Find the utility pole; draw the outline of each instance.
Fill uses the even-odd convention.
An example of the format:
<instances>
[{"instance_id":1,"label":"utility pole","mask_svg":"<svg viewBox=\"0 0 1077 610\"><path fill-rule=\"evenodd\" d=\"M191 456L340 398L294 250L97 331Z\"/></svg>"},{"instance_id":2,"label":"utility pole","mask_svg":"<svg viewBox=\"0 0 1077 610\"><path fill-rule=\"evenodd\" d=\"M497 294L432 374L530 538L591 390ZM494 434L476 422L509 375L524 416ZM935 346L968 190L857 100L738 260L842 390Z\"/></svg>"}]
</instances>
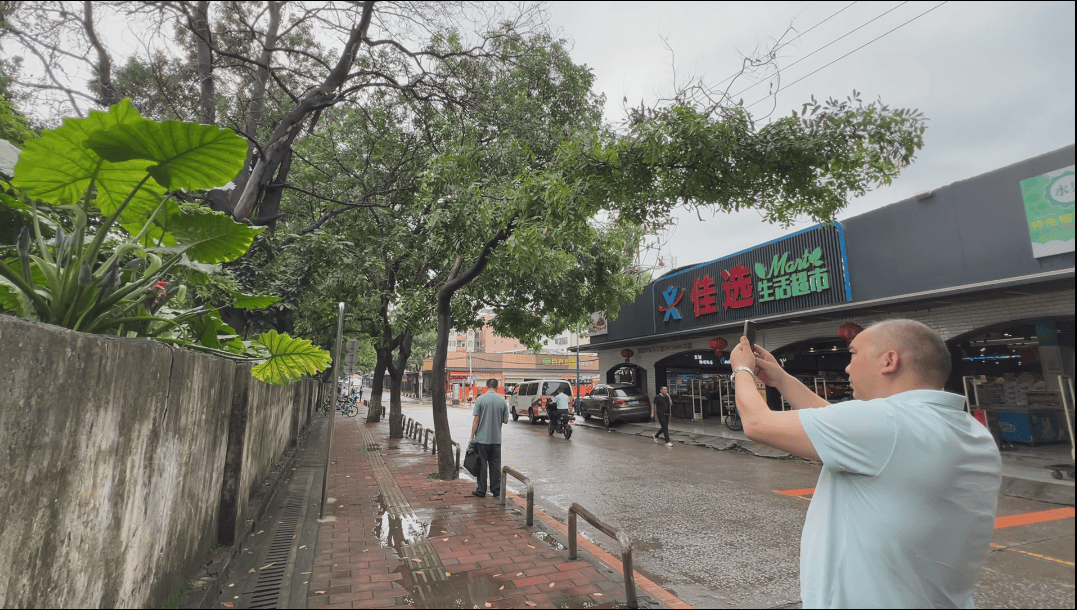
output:
<instances>
[{"instance_id":1,"label":"utility pole","mask_svg":"<svg viewBox=\"0 0 1077 610\"><path fill-rule=\"evenodd\" d=\"M580 386L580 348L579 333L574 330L573 333L576 338L576 373L575 377L576 385L576 397L579 398Z\"/></svg>"},{"instance_id":2,"label":"utility pole","mask_svg":"<svg viewBox=\"0 0 1077 610\"><path fill-rule=\"evenodd\" d=\"M468 394L470 396L474 383L473 378L472 357L475 347L475 334L473 329L467 331L467 343L466 350L468 354L469 373L468 380L468 387L469 385Z\"/></svg>"}]
</instances>

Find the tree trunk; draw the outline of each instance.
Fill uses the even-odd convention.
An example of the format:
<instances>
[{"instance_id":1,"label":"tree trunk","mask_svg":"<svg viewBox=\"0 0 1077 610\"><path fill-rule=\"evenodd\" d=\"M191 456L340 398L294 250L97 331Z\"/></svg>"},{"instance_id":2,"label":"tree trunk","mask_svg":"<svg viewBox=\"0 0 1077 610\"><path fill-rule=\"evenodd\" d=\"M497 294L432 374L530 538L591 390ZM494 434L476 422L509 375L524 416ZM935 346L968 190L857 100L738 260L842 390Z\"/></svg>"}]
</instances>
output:
<instances>
[{"instance_id":1,"label":"tree trunk","mask_svg":"<svg viewBox=\"0 0 1077 610\"><path fill-rule=\"evenodd\" d=\"M435 438L438 455L438 478L442 480L454 480L457 476L455 465L455 457L452 451L452 442L447 415L446 392L446 369L449 331L451 327L451 293L446 294L444 286L439 293L437 308L437 323L438 333L432 367L432 384L431 391Z\"/></svg>"},{"instance_id":2,"label":"tree trunk","mask_svg":"<svg viewBox=\"0 0 1077 610\"><path fill-rule=\"evenodd\" d=\"M231 193L230 207L234 209L249 180L252 167L257 163L265 160L257 158L257 149L254 143L258 136L257 131L263 112L266 87L269 79L273 50L277 44L280 19L280 2L272 1L268 5L270 19L258 61L261 65L257 67L250 91L250 98L245 118L244 130L248 138L248 148L247 161L233 182L235 186Z\"/></svg>"},{"instance_id":3,"label":"tree trunk","mask_svg":"<svg viewBox=\"0 0 1077 610\"><path fill-rule=\"evenodd\" d=\"M399 338L399 354L394 362L389 351L390 362L387 368L390 376L390 438L403 438L403 421L401 399L401 382L404 374L407 361L410 356L413 335L411 331L405 331Z\"/></svg>"},{"instance_id":4,"label":"tree trunk","mask_svg":"<svg viewBox=\"0 0 1077 610\"><path fill-rule=\"evenodd\" d=\"M432 366L433 370L432 407L439 464L439 480L454 480L457 476L455 457L451 445L451 435L448 427L445 372L446 370L449 332L452 324L451 313L451 300L455 293L477 277L489 263L490 255L512 235L518 218L513 216L499 232L484 245L472 266L462 274L458 274L462 261L461 256L457 257L446 281L439 291L437 303L437 314L438 334Z\"/></svg>"},{"instance_id":5,"label":"tree trunk","mask_svg":"<svg viewBox=\"0 0 1077 610\"><path fill-rule=\"evenodd\" d=\"M291 148L285 151L284 158L277 173L275 180L266 187L263 197L259 206L259 212L253 224L261 226L267 226L270 233L275 233L276 220L280 217L280 203L290 170L293 156Z\"/></svg>"},{"instance_id":6,"label":"tree trunk","mask_svg":"<svg viewBox=\"0 0 1077 610\"><path fill-rule=\"evenodd\" d=\"M301 123L310 115L337 102L333 94L347 79L349 71L369 28L373 10L373 0L367 0L363 6L361 19L352 30L349 39L345 44L337 64L322 83L301 100L299 104L282 118L267 141L264 154L251 168L242 187L237 181L233 196L233 217L239 220L249 218L260 198L263 190L284 159L284 150L289 148L301 129Z\"/></svg>"},{"instance_id":7,"label":"tree trunk","mask_svg":"<svg viewBox=\"0 0 1077 610\"><path fill-rule=\"evenodd\" d=\"M212 58L210 44L210 31L208 17L209 0L200 0L197 4L194 22L190 25L199 34L195 40L197 56L197 67L200 84L200 103L199 120L202 124L211 125L216 125L216 105L215 86L212 71Z\"/></svg>"},{"instance_id":8,"label":"tree trunk","mask_svg":"<svg viewBox=\"0 0 1077 610\"><path fill-rule=\"evenodd\" d=\"M371 389L370 398L368 402L368 408L367 423L380 422L382 404L381 406L381 400L384 384L384 377L386 366L386 362L382 359L380 351L378 357L374 372Z\"/></svg>"},{"instance_id":9,"label":"tree trunk","mask_svg":"<svg viewBox=\"0 0 1077 610\"><path fill-rule=\"evenodd\" d=\"M93 21L92 2L88 1L83 2L84 14L84 28L88 38L99 56L96 68L96 76L100 86L100 104L106 107L110 107L122 101L119 96L111 77L111 58L107 50L98 38Z\"/></svg>"}]
</instances>

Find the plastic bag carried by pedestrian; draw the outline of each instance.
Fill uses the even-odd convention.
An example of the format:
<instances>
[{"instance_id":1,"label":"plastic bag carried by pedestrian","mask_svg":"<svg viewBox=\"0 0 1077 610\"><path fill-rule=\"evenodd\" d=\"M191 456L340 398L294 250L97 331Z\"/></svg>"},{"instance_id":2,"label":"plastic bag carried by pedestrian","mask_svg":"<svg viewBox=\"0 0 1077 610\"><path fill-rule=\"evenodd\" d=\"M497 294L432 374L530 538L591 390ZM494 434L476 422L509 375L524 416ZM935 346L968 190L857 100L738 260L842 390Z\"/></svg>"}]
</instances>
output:
<instances>
[{"instance_id":1,"label":"plastic bag carried by pedestrian","mask_svg":"<svg viewBox=\"0 0 1077 610\"><path fill-rule=\"evenodd\" d=\"M469 444L464 457L464 468L473 476L478 477L481 467L481 462L477 448L474 442L469 443Z\"/></svg>"}]
</instances>

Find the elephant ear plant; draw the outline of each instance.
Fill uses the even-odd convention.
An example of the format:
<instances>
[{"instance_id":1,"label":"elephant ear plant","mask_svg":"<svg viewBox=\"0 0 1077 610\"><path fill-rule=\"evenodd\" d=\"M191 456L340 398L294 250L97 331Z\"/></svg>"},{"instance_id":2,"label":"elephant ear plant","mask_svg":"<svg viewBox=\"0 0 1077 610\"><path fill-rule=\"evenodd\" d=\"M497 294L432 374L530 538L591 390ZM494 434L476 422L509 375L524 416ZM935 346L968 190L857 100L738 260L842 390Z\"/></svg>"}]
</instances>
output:
<instances>
[{"instance_id":1,"label":"elephant ear plant","mask_svg":"<svg viewBox=\"0 0 1077 610\"><path fill-rule=\"evenodd\" d=\"M29 225L17 237L13 254L0 261L0 308L21 317L84 332L148 338L240 360L261 361L253 370L254 377L279 385L325 369L331 361L328 353L307 341L270 331L249 341L242 341L213 308L172 309L169 301L185 302L185 287L169 286L169 272L180 266L203 270L244 256L262 229L235 222L226 215L196 206L179 207L171 193L214 188L226 184L239 172L246 156L247 143L233 132L210 126L178 121L157 122L141 117L127 99L105 112L92 112L88 118L65 120L62 126L26 143L10 182L0 185L0 202L24 215ZM267 307L278 298L234 293L230 306L252 309ZM13 250L0 245L0 253Z\"/></svg>"}]
</instances>

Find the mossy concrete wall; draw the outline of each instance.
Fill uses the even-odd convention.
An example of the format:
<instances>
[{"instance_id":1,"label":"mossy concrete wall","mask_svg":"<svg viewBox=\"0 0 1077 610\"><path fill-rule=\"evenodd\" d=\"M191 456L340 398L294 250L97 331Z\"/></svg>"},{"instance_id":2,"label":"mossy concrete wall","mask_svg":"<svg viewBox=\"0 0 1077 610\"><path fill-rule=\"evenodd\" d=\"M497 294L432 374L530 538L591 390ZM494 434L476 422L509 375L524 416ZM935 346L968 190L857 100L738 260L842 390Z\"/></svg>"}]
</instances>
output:
<instances>
[{"instance_id":1,"label":"mossy concrete wall","mask_svg":"<svg viewBox=\"0 0 1077 610\"><path fill-rule=\"evenodd\" d=\"M242 523L250 490L257 488L286 448L297 440L304 410L309 421L314 381L279 388L253 380L246 366L150 341L88 335L0 315L0 520L0 607L146 607L158 603L201 565L210 546L220 538L227 489L233 490L231 523ZM244 411L243 427L233 427L236 410ZM229 454L241 457L229 472L225 464Z\"/></svg>"}]
</instances>

